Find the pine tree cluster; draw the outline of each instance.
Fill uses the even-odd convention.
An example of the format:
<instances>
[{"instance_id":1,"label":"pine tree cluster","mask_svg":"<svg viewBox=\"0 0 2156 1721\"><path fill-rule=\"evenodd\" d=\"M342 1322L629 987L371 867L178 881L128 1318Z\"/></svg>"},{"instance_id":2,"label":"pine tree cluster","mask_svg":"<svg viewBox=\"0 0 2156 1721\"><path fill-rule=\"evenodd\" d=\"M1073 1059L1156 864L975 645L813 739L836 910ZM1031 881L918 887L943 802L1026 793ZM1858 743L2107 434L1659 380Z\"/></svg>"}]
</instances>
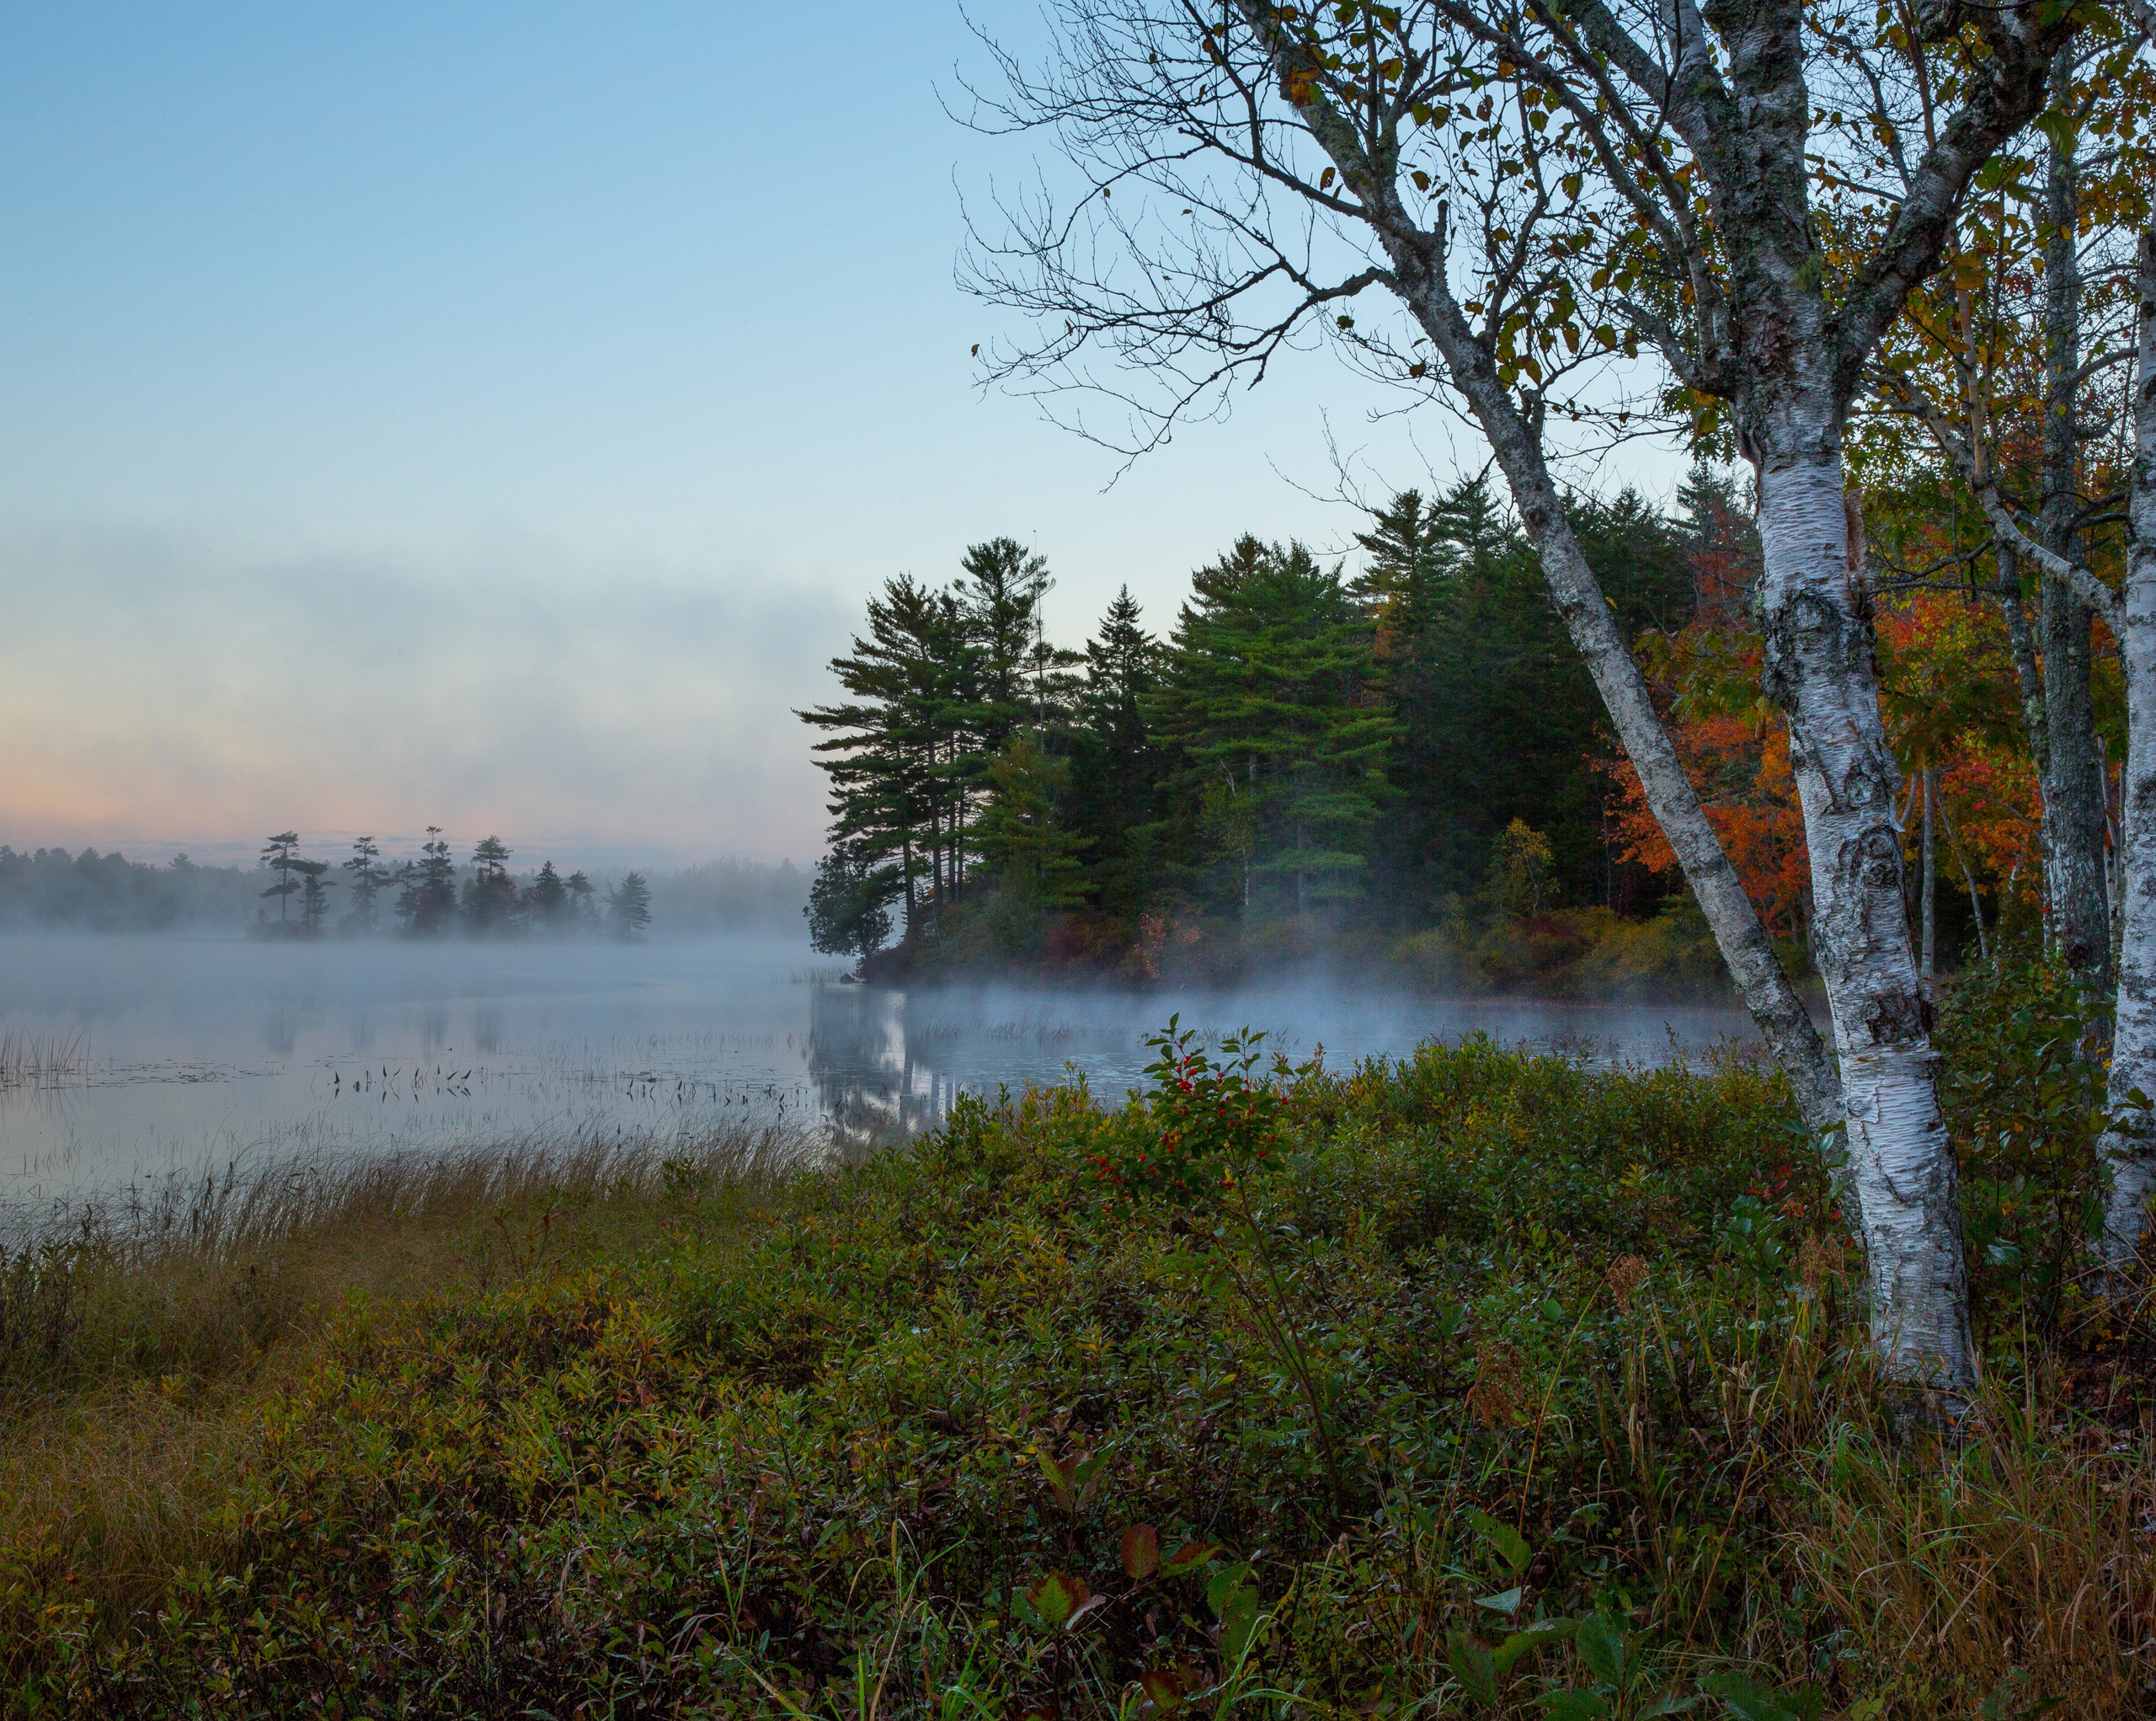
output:
<instances>
[{"instance_id":1,"label":"pine tree cluster","mask_svg":"<svg viewBox=\"0 0 2156 1721\"><path fill-rule=\"evenodd\" d=\"M1043 559L1008 537L974 546L947 589L901 575L869 601L867 629L831 666L846 697L802 713L830 784L830 838L807 910L818 949L892 965L1047 959L1150 973L1165 939L1257 949L1268 927L1392 936L1440 921L1465 899L1488 895L1510 826L1530 828L1544 855L1547 901L1652 912L1666 887L1641 868L1620 863L1609 824L1610 749L1598 701L1550 603L1532 549L1478 478L1432 501L1410 490L1374 513L1354 578L1298 544L1243 537L1193 580L1166 636L1150 633L1127 585L1081 652L1049 644L1042 602L1052 586ZM1575 506L1575 523L1626 631L1681 628L1698 600L1693 551L1710 496L1694 482L1672 520L1632 494Z\"/></svg>"},{"instance_id":2,"label":"pine tree cluster","mask_svg":"<svg viewBox=\"0 0 2156 1721\"><path fill-rule=\"evenodd\" d=\"M355 838L350 856L339 865L301 856L299 833L291 830L267 838L259 863L275 877L259 895L277 903L274 920L264 909L258 917L257 932L271 938L317 938L333 929L341 935L366 937L395 929L412 936L608 935L625 940L640 937L652 922L650 887L641 874L632 870L604 895L581 869L562 877L551 859L521 882L508 869L512 851L493 834L475 844L468 863L461 868L441 829L430 826L419 857L387 865L372 836ZM332 922L330 891L343 889L344 911ZM382 899L393 890L389 911L394 925L385 920Z\"/></svg>"}]
</instances>

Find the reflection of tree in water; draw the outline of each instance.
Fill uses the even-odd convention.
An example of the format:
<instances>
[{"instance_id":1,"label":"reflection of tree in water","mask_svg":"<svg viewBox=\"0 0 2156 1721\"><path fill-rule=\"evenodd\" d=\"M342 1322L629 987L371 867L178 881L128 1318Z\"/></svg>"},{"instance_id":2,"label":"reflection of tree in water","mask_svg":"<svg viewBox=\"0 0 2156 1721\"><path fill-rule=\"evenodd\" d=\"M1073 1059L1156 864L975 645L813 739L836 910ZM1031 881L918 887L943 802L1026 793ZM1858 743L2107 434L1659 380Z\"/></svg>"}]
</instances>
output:
<instances>
[{"instance_id":1,"label":"reflection of tree in water","mask_svg":"<svg viewBox=\"0 0 2156 1721\"><path fill-rule=\"evenodd\" d=\"M272 1005L263 1018L262 1038L265 1049L274 1053L290 1056L295 1049L298 1011L290 1004L280 1002Z\"/></svg>"},{"instance_id":2,"label":"reflection of tree in water","mask_svg":"<svg viewBox=\"0 0 2156 1721\"><path fill-rule=\"evenodd\" d=\"M821 1107L843 1145L866 1147L910 1136L940 1123L958 1085L948 1070L933 1066L906 1033L905 994L877 986L820 983L812 988L808 1068Z\"/></svg>"}]
</instances>

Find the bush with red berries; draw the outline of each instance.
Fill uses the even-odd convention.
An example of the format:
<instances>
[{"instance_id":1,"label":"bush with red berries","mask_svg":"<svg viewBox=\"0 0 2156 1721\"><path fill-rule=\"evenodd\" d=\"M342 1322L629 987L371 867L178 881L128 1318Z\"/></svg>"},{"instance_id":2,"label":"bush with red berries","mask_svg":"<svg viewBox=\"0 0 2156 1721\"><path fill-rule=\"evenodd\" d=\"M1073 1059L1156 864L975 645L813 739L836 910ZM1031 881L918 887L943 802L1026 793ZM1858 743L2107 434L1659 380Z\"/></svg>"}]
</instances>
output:
<instances>
[{"instance_id":1,"label":"bush with red berries","mask_svg":"<svg viewBox=\"0 0 2156 1721\"><path fill-rule=\"evenodd\" d=\"M1194 1030L1182 1029L1178 1015L1145 1043L1157 1055L1145 1070L1151 1084L1124 1128L1097 1142L1089 1156L1094 1183L1118 1206L1142 1196L1187 1206L1204 1205L1232 1184L1240 1168L1263 1164L1279 1152L1282 1099L1273 1078L1287 1071L1286 1061L1276 1056L1273 1072L1260 1076L1262 1034L1246 1030L1222 1038L1211 1051Z\"/></svg>"}]
</instances>

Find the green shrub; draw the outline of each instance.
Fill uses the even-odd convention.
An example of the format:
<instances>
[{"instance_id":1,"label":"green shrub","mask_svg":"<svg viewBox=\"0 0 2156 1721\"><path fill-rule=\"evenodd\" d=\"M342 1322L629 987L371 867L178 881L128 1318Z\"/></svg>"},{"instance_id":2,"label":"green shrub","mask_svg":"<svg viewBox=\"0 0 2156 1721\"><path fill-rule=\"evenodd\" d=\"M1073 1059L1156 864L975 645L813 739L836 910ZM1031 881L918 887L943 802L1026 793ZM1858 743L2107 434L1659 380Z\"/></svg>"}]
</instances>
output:
<instances>
[{"instance_id":1,"label":"green shrub","mask_svg":"<svg viewBox=\"0 0 2156 1721\"><path fill-rule=\"evenodd\" d=\"M341 1326L303 1376L233 1411L257 1432L197 1556L121 1606L74 1585L64 1537L27 1528L0 1546L4 1666L19 1708L56 1713L1023 1716L1545 1714L1738 1713L1958 1714L2040 1676L2073 1714L2127 1713L2152 1580L2129 1553L2147 1493L2023 1418L2015 1469L1986 1454L1899 1470L1870 1387L1828 1194L1777 1078L1748 1066L1595 1072L1473 1041L1389 1063L1259 1074L1248 1041L1214 1051L1164 1035L1150 1091L1111 1111L1076 1088L957 1105L948 1126L908 1149L768 1192L746 1227L726 1229L702 1184L680 1179L664 1243ZM2059 1570L2082 1597L2013 1631L1983 1575L2054 1531L2100 1539ZM1175 1133L1187 1167L1101 1197L1101 1162ZM1922 1527L1950 1506L1970 1539L1946 1561Z\"/></svg>"}]
</instances>

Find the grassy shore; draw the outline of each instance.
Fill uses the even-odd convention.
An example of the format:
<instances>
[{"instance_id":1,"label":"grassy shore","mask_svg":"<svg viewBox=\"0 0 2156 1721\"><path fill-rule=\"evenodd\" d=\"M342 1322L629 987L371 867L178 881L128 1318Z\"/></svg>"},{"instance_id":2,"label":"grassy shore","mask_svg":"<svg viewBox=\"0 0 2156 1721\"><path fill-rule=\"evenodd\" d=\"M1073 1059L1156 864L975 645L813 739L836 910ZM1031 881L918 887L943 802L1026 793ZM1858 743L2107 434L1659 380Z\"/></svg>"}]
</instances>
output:
<instances>
[{"instance_id":1,"label":"grassy shore","mask_svg":"<svg viewBox=\"0 0 2156 1721\"><path fill-rule=\"evenodd\" d=\"M2155 1507L2133 1333L2021 1261L2042 1183L1972 1171L1990 1220L1979 1302L1990 1383L1966 1443L1903 1438L1864 1360L1847 1240L1778 1081L1744 1065L1598 1073L1476 1043L1377 1067L1281 1073L1171 1045L1139 1099L1104 1106L1080 1088L961 1107L934 1137L851 1167L787 1170L782 1142L717 1141L654 1157L478 1158L361 1174L152 1245L93 1234L10 1269L0 1531L0 1665L16 1712L219 1715L1401 1716L1458 1715L2121 1716L2149 1712ZM2010 1135L2057 1060L2039 1007L1994 997L1963 1011L1964 1033L2024 1037L1955 1091L1961 1127Z\"/></svg>"}]
</instances>

